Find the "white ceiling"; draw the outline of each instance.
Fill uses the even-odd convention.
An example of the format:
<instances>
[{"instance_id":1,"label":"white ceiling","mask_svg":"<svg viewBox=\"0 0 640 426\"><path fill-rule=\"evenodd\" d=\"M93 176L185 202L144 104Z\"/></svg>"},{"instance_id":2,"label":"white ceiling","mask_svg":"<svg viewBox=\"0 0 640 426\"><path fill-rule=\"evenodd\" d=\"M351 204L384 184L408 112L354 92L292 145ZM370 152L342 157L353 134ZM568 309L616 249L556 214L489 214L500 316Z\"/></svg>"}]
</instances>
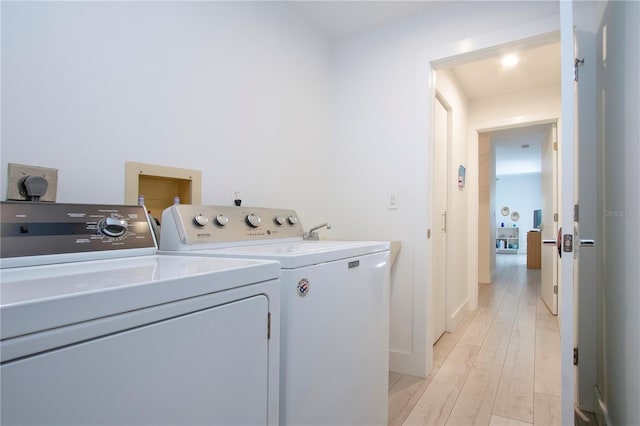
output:
<instances>
[{"instance_id":1,"label":"white ceiling","mask_svg":"<svg viewBox=\"0 0 640 426\"><path fill-rule=\"evenodd\" d=\"M519 57L519 63L512 67L506 67L501 64L502 56L497 56L453 67L451 69L453 73L465 92L469 100L546 87L553 87L560 91L560 43L558 42L524 50L515 48L507 53Z\"/></svg>"},{"instance_id":2,"label":"white ceiling","mask_svg":"<svg viewBox=\"0 0 640 426\"><path fill-rule=\"evenodd\" d=\"M491 132L491 140L495 147L496 159L496 176L530 173L539 173L541 170L541 147L544 138L549 129L550 124L540 124L531 126L517 128L513 128Z\"/></svg>"},{"instance_id":3,"label":"white ceiling","mask_svg":"<svg viewBox=\"0 0 640 426\"><path fill-rule=\"evenodd\" d=\"M367 31L454 3L458 0L444 0L440 1L428 0L418 0L404 1L400 0L384 1L351 0L333 1L320 0L320 1L291 0L286 2L319 30L332 40L339 40L363 32Z\"/></svg>"},{"instance_id":4,"label":"white ceiling","mask_svg":"<svg viewBox=\"0 0 640 426\"><path fill-rule=\"evenodd\" d=\"M517 54L520 64L510 69L503 68L498 55L450 67L469 100L546 87L555 87L560 91L560 42L541 46L523 48L513 47L509 53ZM434 1L430 0L405 1L399 0L362 1L358 0L314 1L293 0L287 2L290 6L330 39L336 41L364 32L372 30L450 5L459 0ZM497 131L492 134L496 147L496 175L519 173L541 172L540 142L548 125L540 125ZM521 149L522 144L529 144L531 148Z\"/></svg>"}]
</instances>

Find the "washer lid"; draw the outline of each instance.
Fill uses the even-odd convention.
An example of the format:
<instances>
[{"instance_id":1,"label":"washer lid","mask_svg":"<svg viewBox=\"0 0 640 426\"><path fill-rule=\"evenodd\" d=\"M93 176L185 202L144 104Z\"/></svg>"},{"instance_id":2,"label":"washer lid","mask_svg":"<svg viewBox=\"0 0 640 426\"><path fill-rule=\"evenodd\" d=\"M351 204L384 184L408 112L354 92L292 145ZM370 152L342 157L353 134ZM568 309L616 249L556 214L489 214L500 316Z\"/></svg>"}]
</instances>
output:
<instances>
[{"instance_id":1,"label":"washer lid","mask_svg":"<svg viewBox=\"0 0 640 426\"><path fill-rule=\"evenodd\" d=\"M381 241L339 241L321 240L319 241L299 241L274 244L263 244L233 247L215 250L195 250L188 252L175 252L181 255L189 254L199 256L205 255L238 258L249 258L267 260L276 260L280 262L282 269L291 269L344 259L390 250L390 243Z\"/></svg>"},{"instance_id":2,"label":"washer lid","mask_svg":"<svg viewBox=\"0 0 640 426\"><path fill-rule=\"evenodd\" d=\"M217 259L188 256L168 256L155 255L131 258L103 260L19 268L0 271L0 340L144 308L279 278L280 268L278 263L240 259Z\"/></svg>"}]
</instances>

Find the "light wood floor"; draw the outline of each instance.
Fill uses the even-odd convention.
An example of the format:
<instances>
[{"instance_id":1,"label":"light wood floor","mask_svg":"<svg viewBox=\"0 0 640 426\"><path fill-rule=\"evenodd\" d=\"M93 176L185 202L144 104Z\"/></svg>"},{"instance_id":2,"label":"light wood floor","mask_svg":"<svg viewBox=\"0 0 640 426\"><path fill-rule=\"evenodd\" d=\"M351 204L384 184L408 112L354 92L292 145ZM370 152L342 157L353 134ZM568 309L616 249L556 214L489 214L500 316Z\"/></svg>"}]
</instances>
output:
<instances>
[{"instance_id":1,"label":"light wood floor","mask_svg":"<svg viewBox=\"0 0 640 426\"><path fill-rule=\"evenodd\" d=\"M434 346L434 363L432 373L425 379L389 372L389 425L560 425L560 339L557 318L551 314L540 298L540 270L526 270L526 256L504 254L497 256L497 275L494 284L479 285L479 309L469 313L454 332L444 334Z\"/></svg>"}]
</instances>

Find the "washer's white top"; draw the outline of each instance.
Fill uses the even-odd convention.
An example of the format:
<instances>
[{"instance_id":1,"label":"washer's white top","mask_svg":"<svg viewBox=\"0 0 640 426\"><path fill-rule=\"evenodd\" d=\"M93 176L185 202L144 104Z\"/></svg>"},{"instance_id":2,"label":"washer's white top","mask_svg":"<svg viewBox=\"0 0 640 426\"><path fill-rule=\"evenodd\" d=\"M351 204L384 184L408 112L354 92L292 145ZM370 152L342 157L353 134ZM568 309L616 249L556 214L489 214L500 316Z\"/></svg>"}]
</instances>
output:
<instances>
[{"instance_id":1,"label":"washer's white top","mask_svg":"<svg viewBox=\"0 0 640 426\"><path fill-rule=\"evenodd\" d=\"M390 250L390 243L377 241L332 241L328 240L312 241L301 241L249 245L215 249L210 248L204 249L194 249L190 251L170 252L159 251L161 253L186 255L260 259L267 260L276 260L280 262L282 269L291 269L355 257L378 252Z\"/></svg>"},{"instance_id":2,"label":"washer's white top","mask_svg":"<svg viewBox=\"0 0 640 426\"><path fill-rule=\"evenodd\" d=\"M280 268L277 262L235 259L217 259L197 257L152 255L128 258L91 261L17 268L0 271L0 340L121 313L279 278Z\"/></svg>"}]
</instances>

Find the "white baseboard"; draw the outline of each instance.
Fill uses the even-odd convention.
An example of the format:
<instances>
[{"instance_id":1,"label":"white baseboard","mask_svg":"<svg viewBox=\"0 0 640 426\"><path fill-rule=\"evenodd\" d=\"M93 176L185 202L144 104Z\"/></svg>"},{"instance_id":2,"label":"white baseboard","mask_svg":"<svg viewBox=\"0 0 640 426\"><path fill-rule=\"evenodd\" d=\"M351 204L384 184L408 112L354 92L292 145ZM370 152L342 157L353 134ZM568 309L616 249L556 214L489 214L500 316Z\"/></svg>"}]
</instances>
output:
<instances>
[{"instance_id":1,"label":"white baseboard","mask_svg":"<svg viewBox=\"0 0 640 426\"><path fill-rule=\"evenodd\" d=\"M432 363L430 359L428 363L423 359L418 359L417 355L397 351L389 350L389 370L395 372L402 374L410 375L423 378L430 374L432 369Z\"/></svg>"},{"instance_id":2,"label":"white baseboard","mask_svg":"<svg viewBox=\"0 0 640 426\"><path fill-rule=\"evenodd\" d=\"M595 406L595 415L598 426L612 426L611 420L608 415L608 412L605 401L603 400L598 387L594 385L594 396L596 401Z\"/></svg>"},{"instance_id":3,"label":"white baseboard","mask_svg":"<svg viewBox=\"0 0 640 426\"><path fill-rule=\"evenodd\" d=\"M454 311L454 313L447 318L446 331L453 332L457 327L462 320L466 315L468 311L468 299L464 299L466 300Z\"/></svg>"}]
</instances>

